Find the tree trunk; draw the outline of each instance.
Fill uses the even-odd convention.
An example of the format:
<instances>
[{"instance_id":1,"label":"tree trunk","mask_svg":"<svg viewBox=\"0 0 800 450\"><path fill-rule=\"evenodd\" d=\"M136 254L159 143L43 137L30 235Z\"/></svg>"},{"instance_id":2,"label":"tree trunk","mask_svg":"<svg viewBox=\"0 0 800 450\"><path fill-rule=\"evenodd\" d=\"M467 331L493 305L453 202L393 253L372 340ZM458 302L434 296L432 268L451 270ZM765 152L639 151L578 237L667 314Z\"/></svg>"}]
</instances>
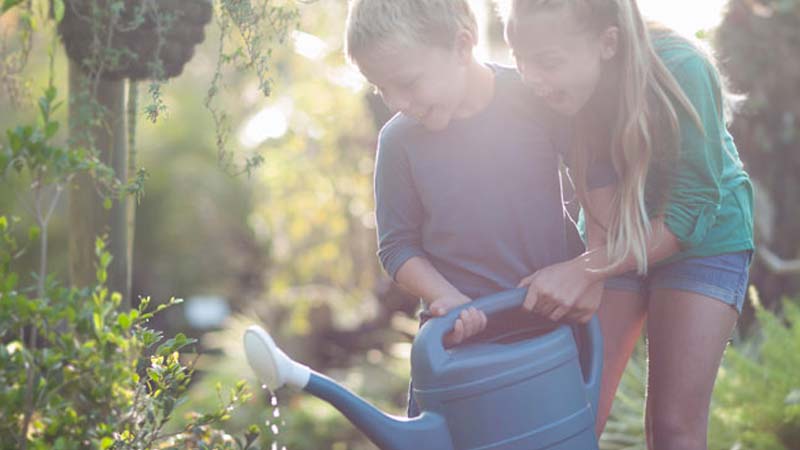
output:
<instances>
[{"instance_id":1,"label":"tree trunk","mask_svg":"<svg viewBox=\"0 0 800 450\"><path fill-rule=\"evenodd\" d=\"M126 195L121 200L114 198L110 211L103 208L103 200L91 176L87 174L81 174L74 179L69 191L69 225L71 238L69 244L69 265L70 281L73 286L91 286L96 280L96 262L94 252L94 241L99 236L107 236L109 241L108 248L113 257L109 270L109 286L112 291L121 293L123 297L122 309L130 309L130 284ZM99 125L92 126L88 112L94 109L88 94L90 82L76 63L69 61L69 122L71 144L89 149L93 145L103 163L114 169L117 178L123 182L127 182L127 146L125 124L125 81L98 81L95 101L101 106L103 111L99 119Z\"/></svg>"}]
</instances>

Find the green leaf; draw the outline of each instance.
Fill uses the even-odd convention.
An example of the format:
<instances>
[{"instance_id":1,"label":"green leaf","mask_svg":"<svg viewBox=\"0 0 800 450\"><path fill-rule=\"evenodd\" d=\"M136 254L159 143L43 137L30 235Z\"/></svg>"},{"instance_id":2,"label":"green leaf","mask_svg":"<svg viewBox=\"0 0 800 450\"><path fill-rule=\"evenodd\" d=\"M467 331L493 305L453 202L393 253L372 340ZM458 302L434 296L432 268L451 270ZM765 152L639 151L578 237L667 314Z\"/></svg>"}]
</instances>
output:
<instances>
[{"instance_id":1,"label":"green leaf","mask_svg":"<svg viewBox=\"0 0 800 450\"><path fill-rule=\"evenodd\" d=\"M53 16L56 22L60 23L64 16L65 9L63 0L52 0Z\"/></svg>"},{"instance_id":2,"label":"green leaf","mask_svg":"<svg viewBox=\"0 0 800 450\"><path fill-rule=\"evenodd\" d=\"M96 334L101 336L103 329L103 319L99 312L94 312L93 315L93 322Z\"/></svg>"},{"instance_id":3,"label":"green leaf","mask_svg":"<svg viewBox=\"0 0 800 450\"><path fill-rule=\"evenodd\" d=\"M40 235L41 231L41 229L37 226L30 226L28 236L30 241L34 241L37 240Z\"/></svg>"},{"instance_id":4,"label":"green leaf","mask_svg":"<svg viewBox=\"0 0 800 450\"><path fill-rule=\"evenodd\" d=\"M18 274L14 272L10 272L9 274L5 276L3 287L3 291L9 292L15 289L18 281Z\"/></svg>"},{"instance_id":5,"label":"green leaf","mask_svg":"<svg viewBox=\"0 0 800 450\"><path fill-rule=\"evenodd\" d=\"M60 126L60 123L51 121L52 122L48 122L45 126L45 135L47 139L49 139L53 137L57 132Z\"/></svg>"},{"instance_id":6,"label":"green leaf","mask_svg":"<svg viewBox=\"0 0 800 450\"><path fill-rule=\"evenodd\" d=\"M110 437L105 437L101 440L100 444L101 450L105 450L109 448L114 445L114 441L115 440ZM63 9L63 5L62 3L62 7Z\"/></svg>"},{"instance_id":7,"label":"green leaf","mask_svg":"<svg viewBox=\"0 0 800 450\"><path fill-rule=\"evenodd\" d=\"M0 232L3 232L7 230L8 226L8 222L6 216L0 216Z\"/></svg>"},{"instance_id":8,"label":"green leaf","mask_svg":"<svg viewBox=\"0 0 800 450\"><path fill-rule=\"evenodd\" d=\"M25 0L3 0L2 7L0 11L0 13L4 13L11 8L21 3Z\"/></svg>"},{"instance_id":9,"label":"green leaf","mask_svg":"<svg viewBox=\"0 0 800 450\"><path fill-rule=\"evenodd\" d=\"M104 200L103 205L104 209L109 210L112 208L113 203L111 198L110 197L106 197Z\"/></svg>"},{"instance_id":10,"label":"green leaf","mask_svg":"<svg viewBox=\"0 0 800 450\"><path fill-rule=\"evenodd\" d=\"M117 321L118 325L123 329L126 330L130 328L131 324L131 319L129 315L125 313L123 313L118 316Z\"/></svg>"}]
</instances>

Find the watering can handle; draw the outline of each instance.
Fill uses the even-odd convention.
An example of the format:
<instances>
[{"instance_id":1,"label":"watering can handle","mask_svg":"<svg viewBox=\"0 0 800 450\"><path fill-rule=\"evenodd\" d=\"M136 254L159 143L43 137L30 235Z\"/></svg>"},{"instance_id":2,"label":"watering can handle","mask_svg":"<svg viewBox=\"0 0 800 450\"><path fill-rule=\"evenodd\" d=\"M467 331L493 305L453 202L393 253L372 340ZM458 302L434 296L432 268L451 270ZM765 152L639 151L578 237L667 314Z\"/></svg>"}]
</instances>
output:
<instances>
[{"instance_id":1,"label":"watering can handle","mask_svg":"<svg viewBox=\"0 0 800 450\"><path fill-rule=\"evenodd\" d=\"M480 298L466 304L453 309L443 316L429 320L420 331L416 340L429 339L432 345L427 347L430 359L442 361L447 359L447 351L444 347L443 342L444 336L453 329L455 322L462 310L469 308L475 308L485 314L489 318L498 313L521 307L524 302L527 292L527 288L516 288ZM589 341L583 343L585 348L589 351L588 357L589 371L584 370L584 383L595 414L597 410L603 358L602 337L599 321L596 315L588 323L581 325L575 325L577 331L576 336L583 336Z\"/></svg>"}]
</instances>

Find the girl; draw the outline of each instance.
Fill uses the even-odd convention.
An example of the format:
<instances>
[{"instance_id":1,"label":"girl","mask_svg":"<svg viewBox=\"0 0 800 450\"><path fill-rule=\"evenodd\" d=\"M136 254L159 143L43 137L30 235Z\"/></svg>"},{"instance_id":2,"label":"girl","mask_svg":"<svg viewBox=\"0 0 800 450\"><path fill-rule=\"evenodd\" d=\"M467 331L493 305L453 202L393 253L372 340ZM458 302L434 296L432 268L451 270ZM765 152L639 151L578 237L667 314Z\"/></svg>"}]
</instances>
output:
<instances>
[{"instance_id":1,"label":"girl","mask_svg":"<svg viewBox=\"0 0 800 450\"><path fill-rule=\"evenodd\" d=\"M687 40L645 23L634 0L514 0L505 31L523 78L553 110L572 119L571 140L565 155L582 209L581 226L588 250L578 258L540 270L520 283L530 288L524 307L557 320L564 318L585 322L597 311L605 338L604 372L597 424L598 437L604 427L618 383L646 318L649 360L645 427L650 450L705 449L710 398L722 355L743 304L753 246L752 227L752 188L725 123L720 76L708 58Z\"/></svg>"}]
</instances>

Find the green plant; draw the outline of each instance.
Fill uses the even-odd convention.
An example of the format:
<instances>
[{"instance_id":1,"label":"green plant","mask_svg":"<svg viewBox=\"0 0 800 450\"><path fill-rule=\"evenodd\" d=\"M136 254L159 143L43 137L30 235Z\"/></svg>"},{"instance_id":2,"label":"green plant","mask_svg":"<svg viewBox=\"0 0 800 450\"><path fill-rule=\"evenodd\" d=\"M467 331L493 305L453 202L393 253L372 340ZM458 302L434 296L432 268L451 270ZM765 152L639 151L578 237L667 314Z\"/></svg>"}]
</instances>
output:
<instances>
[{"instance_id":1,"label":"green plant","mask_svg":"<svg viewBox=\"0 0 800 450\"><path fill-rule=\"evenodd\" d=\"M790 300L783 300L783 317L769 311L762 306L756 293L752 290L757 319L760 330L749 345L742 348L731 348L726 355L725 365L719 376L715 392L712 420L710 448L722 450L735 447L742 450L797 450L800 446L800 339L800 305Z\"/></svg>"},{"instance_id":2,"label":"green plant","mask_svg":"<svg viewBox=\"0 0 800 450\"><path fill-rule=\"evenodd\" d=\"M82 289L61 287L52 277L46 281L45 296L29 295L35 291L20 285L18 274L10 270L9 264L20 249L12 235L14 221L0 215L0 236L4 256L0 273L0 349L0 429L0 442L9 448L61 449L82 448L124 448L128 449L177 448L175 444L201 440L226 448L247 448L258 434L248 434L244 440L237 441L211 427L227 420L230 409L250 398L243 383L237 384L217 410L206 414L195 414L188 425L176 433L165 433L163 429L186 390L192 377L192 364L182 362L180 352L195 342L181 334L165 341L161 333L146 327L148 320L168 305L161 305L151 312L148 298L143 299L138 308L127 312L119 312L120 296L105 287L106 271L110 258L101 239L96 240L97 285ZM180 303L173 298L169 305Z\"/></svg>"},{"instance_id":3,"label":"green plant","mask_svg":"<svg viewBox=\"0 0 800 450\"><path fill-rule=\"evenodd\" d=\"M195 342L181 334L165 340L160 332L148 328L147 323L155 314L180 301L174 300L151 311L149 298L144 298L135 310L121 308L121 294L109 291L107 270L112 259L102 239L96 239L93 251L96 260L95 282L88 286L66 287L48 271L48 226L64 189L75 175L90 174L101 186L111 188L107 194L122 196L136 192L115 181L111 170L83 149L62 148L53 141L60 125L51 114L58 108L57 93L51 82L38 102L39 114L34 124L18 126L6 133L7 141L0 149L0 178L5 184L13 175L30 181L30 210L35 223L28 230L26 243L16 228L21 225L21 219L0 215L0 448L53 449L250 448L259 436L256 428L249 429L242 438L235 439L216 427L229 418L232 410L250 397L243 382L238 383L225 395L218 391L219 404L207 413L192 413L186 425L175 431L164 431L177 406L183 401L193 374L193 363L181 359L181 352ZM38 271L29 278L21 276L13 264L35 243L39 251Z\"/></svg>"}]
</instances>

